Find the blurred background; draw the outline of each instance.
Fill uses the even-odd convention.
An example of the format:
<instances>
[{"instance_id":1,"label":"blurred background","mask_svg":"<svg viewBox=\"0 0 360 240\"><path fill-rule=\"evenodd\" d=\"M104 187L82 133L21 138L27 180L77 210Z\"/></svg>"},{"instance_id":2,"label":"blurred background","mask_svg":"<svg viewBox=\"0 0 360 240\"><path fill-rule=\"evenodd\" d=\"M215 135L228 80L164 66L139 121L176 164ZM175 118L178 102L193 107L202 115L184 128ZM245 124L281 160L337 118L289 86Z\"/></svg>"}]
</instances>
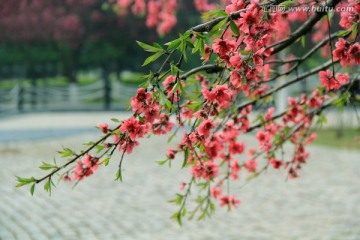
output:
<instances>
[{"instance_id":1,"label":"blurred background","mask_svg":"<svg viewBox=\"0 0 360 240\"><path fill-rule=\"evenodd\" d=\"M154 29L148 28L143 17L135 16L129 11L126 15L120 14L116 4L110 4L103 0L81 0L77 1L69 0L41 0L37 1L27 0L14 1L10 0L0 0L0 114L8 112L56 110L98 110L121 109L127 108L128 101L142 80L141 75L145 72L149 72L149 68L140 68L147 54L136 44L135 40L149 43L156 42L164 43L177 37L178 32L183 32L191 26L199 22L200 14L194 10L191 0L184 1L178 11L178 23L168 35L160 37ZM154 69L159 66L155 64L150 67Z\"/></svg>"},{"instance_id":2,"label":"blurred background","mask_svg":"<svg viewBox=\"0 0 360 240\"><path fill-rule=\"evenodd\" d=\"M180 182L187 180L188 173L175 164L171 170L157 165L154 161L163 159L168 144L166 137L152 140L145 139L134 153L125 159L124 183L114 182L115 170L120 156L115 156L109 167L100 169L96 175L84 181L73 191L71 185L61 184L49 198L39 185L33 198L26 188L15 189L15 176L40 176L44 173L36 167L42 162L51 160L62 146L69 146L79 150L84 142L95 140L101 134L93 127L98 123L103 123L114 117L125 119L131 114L127 111L130 99L143 80L142 75L159 67L158 63L142 68L142 64L147 55L134 41L165 43L177 37L179 33L200 22L200 14L194 10L193 1L187 0L182 1L177 14L178 23L167 36L159 36L156 31L145 26L143 18L131 14L121 15L116 7L102 0L0 0L0 216L0 239L212 239L360 239L360 162L359 101L354 97L350 106L342 106L343 111L337 110L328 111L326 127L320 129L314 145L310 147L311 157L302 172L302 179L286 182L286 173L270 171L244 188L234 187L234 192L243 202L236 210L229 212L221 208L211 220L186 222L182 229L169 217L178 209L166 201L173 198L178 191ZM319 82L315 77L279 93L277 100L285 103L287 96L306 92ZM302 71L321 61L321 55L316 53ZM199 59L190 57L187 69L200 64ZM255 144L252 135L243 137L247 144ZM307 49L295 46L294 53L298 55Z\"/></svg>"}]
</instances>

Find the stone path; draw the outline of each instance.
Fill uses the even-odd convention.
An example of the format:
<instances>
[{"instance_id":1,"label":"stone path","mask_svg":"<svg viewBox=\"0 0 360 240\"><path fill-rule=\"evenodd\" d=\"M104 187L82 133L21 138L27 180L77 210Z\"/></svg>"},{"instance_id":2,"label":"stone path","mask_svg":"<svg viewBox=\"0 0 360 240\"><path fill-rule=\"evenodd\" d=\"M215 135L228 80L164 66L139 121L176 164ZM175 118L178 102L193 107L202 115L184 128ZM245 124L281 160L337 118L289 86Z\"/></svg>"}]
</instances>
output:
<instances>
[{"instance_id":1,"label":"stone path","mask_svg":"<svg viewBox=\"0 0 360 240\"><path fill-rule=\"evenodd\" d=\"M126 157L124 164L123 183L113 181L119 157L115 157L108 167L99 169L96 175L83 181L73 191L71 185L61 183L50 197L39 187L32 198L27 188L15 189L15 175L24 176L34 175L38 176L43 172L36 168L41 162L51 160L61 145L79 148L82 142L96 139L97 134L89 133L76 136L27 141L0 143L0 239L117 239L268 239L333 239L360 240L360 152L315 147L311 147L311 158L302 171L302 178L285 182L286 174L273 171L267 173L236 192L242 201L238 208L231 212L218 208L213 218L202 221L186 221L181 229L169 216L178 208L167 202L178 192L179 184L182 180L187 180L187 170L181 171L176 165L171 169L156 164L155 160L163 159L166 146L166 137L157 140L145 139L133 155ZM90 119L96 123L103 121L100 114L95 116L90 113L85 113L76 119ZM46 120L34 117L33 120L43 123L37 128L46 127L47 121L55 118L43 116ZM14 126L26 125L27 117L22 120L13 119ZM252 137L247 137L246 142L253 142ZM4 120L8 127L5 129L11 129L9 123ZM60 116L64 122L68 117ZM26 130L30 126L21 126Z\"/></svg>"}]
</instances>

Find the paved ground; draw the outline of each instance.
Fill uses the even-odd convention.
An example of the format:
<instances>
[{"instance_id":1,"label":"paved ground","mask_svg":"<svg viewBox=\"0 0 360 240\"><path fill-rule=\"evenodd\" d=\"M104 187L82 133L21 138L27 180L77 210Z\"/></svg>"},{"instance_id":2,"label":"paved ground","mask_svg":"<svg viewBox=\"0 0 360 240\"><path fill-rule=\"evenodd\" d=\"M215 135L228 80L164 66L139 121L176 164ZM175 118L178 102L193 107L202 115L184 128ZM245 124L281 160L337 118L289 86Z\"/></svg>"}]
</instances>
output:
<instances>
[{"instance_id":1,"label":"paved ground","mask_svg":"<svg viewBox=\"0 0 360 240\"><path fill-rule=\"evenodd\" d=\"M315 147L311 147L311 159L303 170L301 179L285 182L285 174L272 171L257 179L236 193L243 200L239 208L229 213L219 208L211 220L186 222L182 228L168 218L177 208L168 202L178 190L179 182L186 179L187 174L175 167L170 169L156 165L155 161L163 158L163 151L166 147L166 138L161 138L156 141L148 139L143 141L141 147L125 160L124 183L113 182L117 160L116 157L109 167L99 169L96 175L84 181L73 190L70 185L61 183L50 198L40 189L36 189L36 195L32 198L27 188L15 189L15 175L23 176L38 175L42 171L35 169L37 165L52 158L61 145L77 148L84 142L96 138L96 134L90 132L74 136L50 138L27 141L0 142L0 239L160 239L335 239L355 240L360 239L360 152ZM117 115L113 113L105 114L83 113L68 115L58 113L54 115L25 115L20 118L0 119L0 130L9 130L48 129L61 126L65 129L72 127L88 127ZM254 140L249 136L246 141L250 143Z\"/></svg>"}]
</instances>

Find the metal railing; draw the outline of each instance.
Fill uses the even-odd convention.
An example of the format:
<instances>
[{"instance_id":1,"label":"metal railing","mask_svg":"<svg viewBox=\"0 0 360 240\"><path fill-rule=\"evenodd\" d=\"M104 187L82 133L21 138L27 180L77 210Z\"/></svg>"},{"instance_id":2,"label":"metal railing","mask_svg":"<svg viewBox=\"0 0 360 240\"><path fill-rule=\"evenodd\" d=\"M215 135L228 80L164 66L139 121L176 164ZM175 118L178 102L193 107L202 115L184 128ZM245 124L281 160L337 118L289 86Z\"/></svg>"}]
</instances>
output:
<instances>
[{"instance_id":1,"label":"metal railing","mask_svg":"<svg viewBox=\"0 0 360 240\"><path fill-rule=\"evenodd\" d=\"M82 110L124 110L128 109L130 98L136 94L136 87L117 82L110 82L106 84L102 81L98 81L91 84L85 85L79 85L71 84L64 86L22 86L18 83L15 87L9 88L0 88L0 113L14 112L31 111Z\"/></svg>"}]
</instances>

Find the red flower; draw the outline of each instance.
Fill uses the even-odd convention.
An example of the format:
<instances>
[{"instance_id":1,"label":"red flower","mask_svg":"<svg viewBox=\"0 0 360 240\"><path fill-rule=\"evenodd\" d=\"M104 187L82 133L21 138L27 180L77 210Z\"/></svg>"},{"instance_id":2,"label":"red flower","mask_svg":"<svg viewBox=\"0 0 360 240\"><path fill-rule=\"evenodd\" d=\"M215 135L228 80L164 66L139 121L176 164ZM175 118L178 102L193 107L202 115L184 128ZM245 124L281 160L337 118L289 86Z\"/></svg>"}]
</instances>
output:
<instances>
[{"instance_id":1,"label":"red flower","mask_svg":"<svg viewBox=\"0 0 360 240\"><path fill-rule=\"evenodd\" d=\"M139 88L137 91L137 95L131 99L131 104L133 112L139 114L143 112L145 108L144 108L147 104L151 103L152 95L151 93L147 92L146 93L144 88Z\"/></svg>"},{"instance_id":2,"label":"red flower","mask_svg":"<svg viewBox=\"0 0 360 240\"><path fill-rule=\"evenodd\" d=\"M220 201L220 205L221 207L228 206L229 208L234 207L236 208L239 203L240 205L240 200L237 199L233 196L225 196L221 197Z\"/></svg>"},{"instance_id":3,"label":"red flower","mask_svg":"<svg viewBox=\"0 0 360 240\"><path fill-rule=\"evenodd\" d=\"M349 77L348 74L338 74L337 73L336 78L334 78L332 72L329 70L325 70L327 71L321 71L319 72L319 76L321 81L321 85L325 87L326 87L327 90L336 90L340 88L342 83L345 83L349 81Z\"/></svg>"},{"instance_id":4,"label":"red flower","mask_svg":"<svg viewBox=\"0 0 360 240\"><path fill-rule=\"evenodd\" d=\"M340 64L343 66L347 65L350 61L348 54L348 51L350 44L342 38L339 38L338 42L335 45L336 49L334 50L333 51L333 56L335 61L338 60L340 60Z\"/></svg>"},{"instance_id":5,"label":"red flower","mask_svg":"<svg viewBox=\"0 0 360 240\"><path fill-rule=\"evenodd\" d=\"M174 159L175 157L175 151L173 149L169 148L167 150L167 155L169 159Z\"/></svg>"},{"instance_id":6,"label":"red flower","mask_svg":"<svg viewBox=\"0 0 360 240\"><path fill-rule=\"evenodd\" d=\"M200 135L204 135L205 138L209 137L211 129L215 126L214 125L211 119L207 119L203 121L198 128L198 132Z\"/></svg>"},{"instance_id":7,"label":"red flower","mask_svg":"<svg viewBox=\"0 0 360 240\"><path fill-rule=\"evenodd\" d=\"M277 159L274 158L270 160L270 162L274 168L275 169L279 169L282 165L282 161L281 161Z\"/></svg>"},{"instance_id":8,"label":"red flower","mask_svg":"<svg viewBox=\"0 0 360 240\"><path fill-rule=\"evenodd\" d=\"M348 53L349 57L353 63L360 64L360 44L358 43L356 43L352 45L349 49Z\"/></svg>"},{"instance_id":9,"label":"red flower","mask_svg":"<svg viewBox=\"0 0 360 240\"><path fill-rule=\"evenodd\" d=\"M141 125L141 124L138 120L133 117L132 117L128 120L124 120L124 121L120 128L119 128L121 132L127 133L131 140L134 141L135 141L136 138L140 138L142 137L149 132L150 126L149 124Z\"/></svg>"},{"instance_id":10,"label":"red flower","mask_svg":"<svg viewBox=\"0 0 360 240\"><path fill-rule=\"evenodd\" d=\"M263 131L259 131L256 136L256 137L260 144L264 144L269 142L270 140L270 136L268 132Z\"/></svg>"},{"instance_id":11,"label":"red flower","mask_svg":"<svg viewBox=\"0 0 360 240\"><path fill-rule=\"evenodd\" d=\"M226 40L219 39L215 39L213 44L212 47L213 52L218 54L220 57L221 58L225 58L227 54L228 53L233 51L234 49L235 51L236 43L233 41L229 40L225 39Z\"/></svg>"},{"instance_id":12,"label":"red flower","mask_svg":"<svg viewBox=\"0 0 360 240\"><path fill-rule=\"evenodd\" d=\"M244 166L248 171L249 172L256 172L257 166L257 161L253 159L250 159L246 161Z\"/></svg>"},{"instance_id":13,"label":"red flower","mask_svg":"<svg viewBox=\"0 0 360 240\"><path fill-rule=\"evenodd\" d=\"M108 129L108 124L107 123L103 124L98 123L100 124L97 125L100 130L101 128L101 130L105 135L107 133L109 128Z\"/></svg>"},{"instance_id":14,"label":"red flower","mask_svg":"<svg viewBox=\"0 0 360 240\"><path fill-rule=\"evenodd\" d=\"M214 199L216 199L222 194L222 190L219 188L213 187L210 189L211 195Z\"/></svg>"}]
</instances>

